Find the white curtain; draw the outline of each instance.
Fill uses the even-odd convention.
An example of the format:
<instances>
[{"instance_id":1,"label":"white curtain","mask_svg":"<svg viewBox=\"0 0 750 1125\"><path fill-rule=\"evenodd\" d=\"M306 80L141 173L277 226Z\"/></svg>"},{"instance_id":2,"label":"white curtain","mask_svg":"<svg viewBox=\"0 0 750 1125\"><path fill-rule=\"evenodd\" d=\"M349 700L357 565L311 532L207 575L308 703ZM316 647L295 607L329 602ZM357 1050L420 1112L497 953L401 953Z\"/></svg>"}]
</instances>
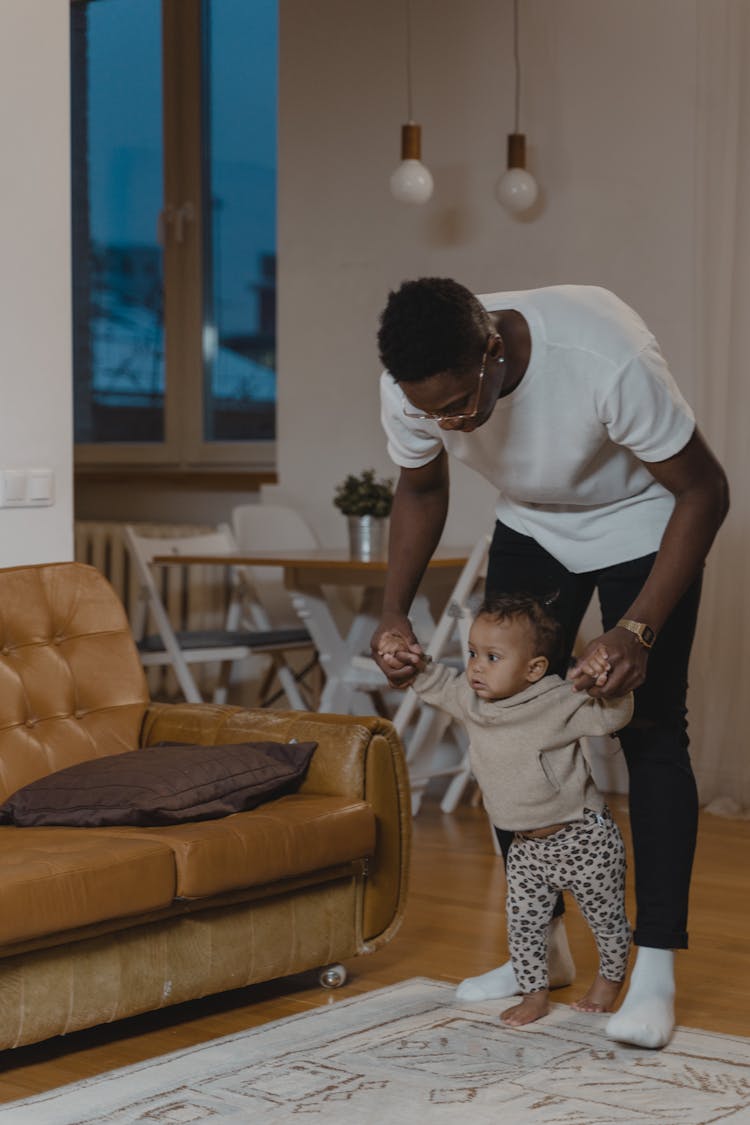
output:
<instances>
[{"instance_id":1,"label":"white curtain","mask_svg":"<svg viewBox=\"0 0 750 1125\"><path fill-rule=\"evenodd\" d=\"M697 7L697 50L696 299L695 303L696 387L693 397L700 426L730 478L732 508L708 559L698 633L691 666L690 709L691 750L702 801L713 813L750 817L750 6L746 0L699 0Z\"/></svg>"}]
</instances>

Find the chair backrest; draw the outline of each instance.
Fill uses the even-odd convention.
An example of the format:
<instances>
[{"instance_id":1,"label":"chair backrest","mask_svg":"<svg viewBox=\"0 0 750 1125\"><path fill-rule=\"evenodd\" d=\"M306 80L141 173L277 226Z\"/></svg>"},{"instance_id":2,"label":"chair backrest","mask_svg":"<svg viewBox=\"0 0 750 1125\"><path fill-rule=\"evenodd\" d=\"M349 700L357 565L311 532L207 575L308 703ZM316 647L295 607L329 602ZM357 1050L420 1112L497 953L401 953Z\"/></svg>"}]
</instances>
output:
<instances>
[{"instance_id":1,"label":"chair backrest","mask_svg":"<svg viewBox=\"0 0 750 1125\"><path fill-rule=\"evenodd\" d=\"M232 525L236 542L240 550L312 550L320 545L306 521L295 509L280 505L244 504L234 507L232 514ZM242 568L242 573L257 601L249 615L255 627L262 628L288 626L299 623L288 592L284 586L281 568L255 566Z\"/></svg>"},{"instance_id":2,"label":"chair backrest","mask_svg":"<svg viewBox=\"0 0 750 1125\"><path fill-rule=\"evenodd\" d=\"M0 569L0 800L35 779L84 760L136 749L148 697L146 682L124 608L108 581L92 566L72 562Z\"/></svg>"},{"instance_id":3,"label":"chair backrest","mask_svg":"<svg viewBox=\"0 0 750 1125\"><path fill-rule=\"evenodd\" d=\"M185 698L190 702L201 702L202 694L189 665L220 664L220 677L213 689L214 702L225 702L232 664L256 652L274 653L276 672L291 706L301 709L305 706L293 673L280 654L290 650L310 647L309 635L296 621L297 635L291 636L284 630L274 629L245 578L246 567L231 565L219 558L216 563L190 563L185 566L202 580L186 586L179 578L182 567L169 565L156 568L153 563L155 556L236 555L238 548L230 527L222 523L213 532L171 536L143 534L132 525L124 525L123 535L140 580L139 605L131 614L133 631L139 644L147 634L151 621L156 627L160 643L140 644L142 660L149 665L170 666ZM203 615L188 599L191 590L205 602ZM171 604L169 582L176 575L177 604Z\"/></svg>"},{"instance_id":4,"label":"chair backrest","mask_svg":"<svg viewBox=\"0 0 750 1125\"><path fill-rule=\"evenodd\" d=\"M430 657L436 660L447 657L452 642L459 641L460 647L458 658L463 664L468 645L468 635L480 596L479 589L483 584L489 551L490 537L484 534L476 543L457 580L425 649ZM419 705L419 700L413 691L408 690L397 710L393 720L399 734L403 734Z\"/></svg>"},{"instance_id":5,"label":"chair backrest","mask_svg":"<svg viewBox=\"0 0 750 1125\"><path fill-rule=\"evenodd\" d=\"M288 549L313 549L319 545L314 533L300 513L296 510L287 506L266 504L246 504L235 506L232 513L232 525L236 541L240 548L277 550Z\"/></svg>"},{"instance_id":6,"label":"chair backrest","mask_svg":"<svg viewBox=\"0 0 750 1125\"><path fill-rule=\"evenodd\" d=\"M456 631L460 640L462 658L466 651L471 623L481 597L479 591L485 575L490 542L489 536L484 535L478 540L460 574L438 622L435 631L426 648L427 653L435 659L440 659Z\"/></svg>"},{"instance_id":7,"label":"chair backrest","mask_svg":"<svg viewBox=\"0 0 750 1125\"><path fill-rule=\"evenodd\" d=\"M228 583L227 568L220 564L196 568L192 574L193 580L187 588L182 583L178 568L164 568L157 578L151 566L154 556L197 554L227 554L237 549L230 527L224 524L213 531L183 536L146 535L132 525L124 525L123 534L131 558L136 569L140 588L138 603L131 612L133 632L139 640L149 628L149 613L161 631L161 606L172 628L219 628L225 624L233 591L231 577Z\"/></svg>"},{"instance_id":8,"label":"chair backrest","mask_svg":"<svg viewBox=\"0 0 750 1125\"><path fill-rule=\"evenodd\" d=\"M204 690L212 690L216 701L223 701L229 667L224 635L227 629L236 629L240 618L240 593L236 571L222 562L216 565L190 564L190 583L184 581L183 568L168 566L156 568L151 565L155 556L200 554L223 555L236 551L236 544L230 528L225 523L212 531L177 535L151 535L132 525L123 525L123 537L137 573L139 587L135 605L131 609L131 623L136 642L158 633L160 644L141 655L144 663L165 669L161 676L150 673L153 690L173 694L176 683L187 701L201 702ZM200 647L183 651L179 634L198 631L212 634ZM204 671L196 676L188 667L188 663L199 664ZM216 682L216 662L221 665L223 678Z\"/></svg>"}]
</instances>

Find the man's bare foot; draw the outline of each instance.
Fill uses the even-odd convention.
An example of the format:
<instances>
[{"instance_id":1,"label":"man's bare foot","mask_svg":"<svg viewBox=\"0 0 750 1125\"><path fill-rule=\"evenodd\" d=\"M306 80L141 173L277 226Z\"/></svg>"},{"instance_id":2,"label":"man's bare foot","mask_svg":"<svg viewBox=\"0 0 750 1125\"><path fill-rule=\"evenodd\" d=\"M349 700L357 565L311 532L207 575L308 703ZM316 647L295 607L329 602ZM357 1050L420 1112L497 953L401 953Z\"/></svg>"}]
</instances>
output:
<instances>
[{"instance_id":1,"label":"man's bare foot","mask_svg":"<svg viewBox=\"0 0 750 1125\"><path fill-rule=\"evenodd\" d=\"M549 994L547 989L543 989L524 995L520 1003L502 1012L500 1017L501 1021L511 1026L521 1026L535 1021L548 1014L550 1009L549 1000Z\"/></svg>"},{"instance_id":2,"label":"man's bare foot","mask_svg":"<svg viewBox=\"0 0 750 1125\"><path fill-rule=\"evenodd\" d=\"M598 973L589 990L578 1000L570 1004L573 1009L583 1012L607 1012L611 1011L624 982L608 981Z\"/></svg>"}]
</instances>

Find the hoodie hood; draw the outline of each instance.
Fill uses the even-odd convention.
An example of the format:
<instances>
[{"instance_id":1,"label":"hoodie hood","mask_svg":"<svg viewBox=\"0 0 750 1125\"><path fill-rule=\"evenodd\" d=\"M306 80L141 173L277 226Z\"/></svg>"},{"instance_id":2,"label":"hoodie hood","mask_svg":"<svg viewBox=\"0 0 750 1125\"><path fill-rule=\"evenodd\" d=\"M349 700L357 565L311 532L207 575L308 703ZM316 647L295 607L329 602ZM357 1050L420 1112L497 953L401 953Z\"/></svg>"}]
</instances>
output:
<instances>
[{"instance_id":1,"label":"hoodie hood","mask_svg":"<svg viewBox=\"0 0 750 1125\"><path fill-rule=\"evenodd\" d=\"M498 711L504 711L511 712L516 709L522 708L529 703L566 687L572 694L573 688L555 674L551 674L530 685L522 691L506 699L489 701L480 699L472 693L472 697L470 706L473 718L481 722L484 716L497 718Z\"/></svg>"}]
</instances>

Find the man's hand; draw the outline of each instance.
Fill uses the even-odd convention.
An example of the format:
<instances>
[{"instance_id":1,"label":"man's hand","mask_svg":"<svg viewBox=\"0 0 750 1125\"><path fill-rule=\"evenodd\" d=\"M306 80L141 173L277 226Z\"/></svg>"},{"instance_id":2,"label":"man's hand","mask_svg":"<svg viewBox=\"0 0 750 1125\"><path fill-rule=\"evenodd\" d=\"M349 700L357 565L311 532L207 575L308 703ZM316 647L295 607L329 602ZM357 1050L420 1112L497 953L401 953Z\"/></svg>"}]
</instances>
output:
<instances>
[{"instance_id":1,"label":"man's hand","mask_svg":"<svg viewBox=\"0 0 750 1125\"><path fill-rule=\"evenodd\" d=\"M567 676L576 691L587 691L594 698L619 698L641 685L646 677L648 650L627 630L616 627L589 643L581 657ZM605 649L609 670L604 681L600 684L601 676L592 675L599 660L595 655L599 649Z\"/></svg>"},{"instance_id":2,"label":"man's hand","mask_svg":"<svg viewBox=\"0 0 750 1125\"><path fill-rule=\"evenodd\" d=\"M408 618L385 614L371 640L371 651L374 659L388 680L393 688L407 688L424 665L424 652L413 631ZM396 644L394 638L398 638L404 643Z\"/></svg>"}]
</instances>

